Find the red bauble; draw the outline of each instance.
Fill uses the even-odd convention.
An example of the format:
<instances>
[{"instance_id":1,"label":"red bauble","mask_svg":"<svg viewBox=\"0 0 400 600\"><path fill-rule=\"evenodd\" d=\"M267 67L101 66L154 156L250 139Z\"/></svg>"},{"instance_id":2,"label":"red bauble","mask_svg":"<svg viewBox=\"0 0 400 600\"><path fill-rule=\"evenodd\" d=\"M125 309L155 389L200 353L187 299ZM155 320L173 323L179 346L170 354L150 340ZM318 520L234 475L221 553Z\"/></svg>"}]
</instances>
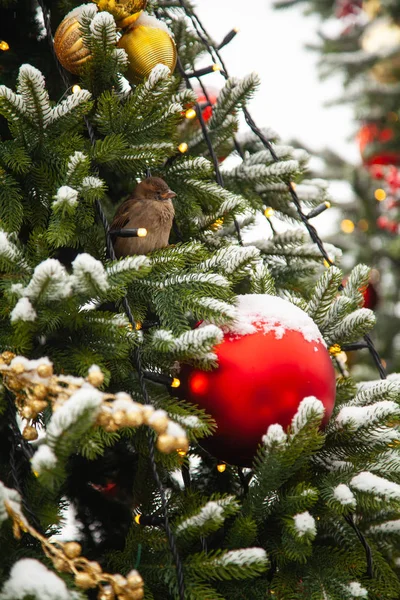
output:
<instances>
[{"instance_id":1,"label":"red bauble","mask_svg":"<svg viewBox=\"0 0 400 600\"><path fill-rule=\"evenodd\" d=\"M336 0L336 8L335 13L338 18L343 18L350 15L354 14L358 14L361 10L362 6L362 0Z\"/></svg>"},{"instance_id":2,"label":"red bauble","mask_svg":"<svg viewBox=\"0 0 400 600\"><path fill-rule=\"evenodd\" d=\"M322 402L326 410L325 423L329 418L334 407L335 393L335 374L331 359L314 322L300 309L285 300L267 295L250 295L238 297L239 318L247 322L247 328L240 327L242 333L226 332L223 340L215 349L219 365L215 370L208 372L202 371L186 365L182 366L180 377L181 382L180 395L186 399L206 410L216 421L218 428L215 434L202 443L215 457L235 465L250 466L263 436L270 425L278 423L285 428L290 425L300 403L305 397L314 396Z\"/></svg>"},{"instance_id":3,"label":"red bauble","mask_svg":"<svg viewBox=\"0 0 400 600\"><path fill-rule=\"evenodd\" d=\"M197 101L202 111L203 120L207 123L212 116L213 111L212 106L217 102L217 96L213 93L207 93L208 99L202 92L197 94Z\"/></svg>"},{"instance_id":4,"label":"red bauble","mask_svg":"<svg viewBox=\"0 0 400 600\"><path fill-rule=\"evenodd\" d=\"M370 282L365 288L361 290L364 300L363 307L373 310L375 309L379 302L379 296L377 291L374 285Z\"/></svg>"},{"instance_id":5,"label":"red bauble","mask_svg":"<svg viewBox=\"0 0 400 600\"><path fill-rule=\"evenodd\" d=\"M386 165L391 164L396 165L400 164L400 153L392 146L395 139L395 133L392 127L388 125L384 126L377 123L366 123L360 130L358 134L358 139L361 156L364 164L369 166L374 165Z\"/></svg>"}]
</instances>

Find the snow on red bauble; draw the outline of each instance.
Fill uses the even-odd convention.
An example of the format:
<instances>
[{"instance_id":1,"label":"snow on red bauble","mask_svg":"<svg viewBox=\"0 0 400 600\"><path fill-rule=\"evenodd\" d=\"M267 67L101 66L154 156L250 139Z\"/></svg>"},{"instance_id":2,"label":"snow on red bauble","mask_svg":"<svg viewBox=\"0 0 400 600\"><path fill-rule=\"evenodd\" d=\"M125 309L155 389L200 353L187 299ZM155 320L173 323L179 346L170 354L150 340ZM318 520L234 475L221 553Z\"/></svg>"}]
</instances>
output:
<instances>
[{"instance_id":1,"label":"snow on red bauble","mask_svg":"<svg viewBox=\"0 0 400 600\"><path fill-rule=\"evenodd\" d=\"M285 300L269 295L238 296L237 315L234 325L224 329L224 340L214 348L218 359L218 366L215 370L207 372L182 364L180 375L181 385L179 395L202 408L215 419L218 429L213 435L202 441L202 445L218 459L240 466L250 466L263 436L270 425L278 423L285 428L289 426L301 402L305 397L314 396L322 402L325 408L325 423L329 418L335 404L335 374L331 359L316 325L304 311Z\"/></svg>"}]
</instances>

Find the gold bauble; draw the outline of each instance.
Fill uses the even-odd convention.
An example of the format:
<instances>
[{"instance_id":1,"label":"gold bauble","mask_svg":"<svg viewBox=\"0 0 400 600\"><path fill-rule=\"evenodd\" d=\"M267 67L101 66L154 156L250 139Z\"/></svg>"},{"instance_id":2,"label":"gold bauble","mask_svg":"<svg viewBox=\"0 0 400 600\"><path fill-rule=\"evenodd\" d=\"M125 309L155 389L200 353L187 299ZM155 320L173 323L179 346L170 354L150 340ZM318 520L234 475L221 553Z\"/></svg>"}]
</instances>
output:
<instances>
[{"instance_id":1,"label":"gold bauble","mask_svg":"<svg viewBox=\"0 0 400 600\"><path fill-rule=\"evenodd\" d=\"M94 0L100 10L109 12L113 15L119 28L124 28L136 21L140 16L143 10L146 8L147 0Z\"/></svg>"},{"instance_id":2,"label":"gold bauble","mask_svg":"<svg viewBox=\"0 0 400 600\"><path fill-rule=\"evenodd\" d=\"M79 74L82 65L90 58L90 52L84 45L78 19L82 11L84 4L69 12L57 28L54 38L54 48L59 61L66 70L74 74Z\"/></svg>"},{"instance_id":3,"label":"gold bauble","mask_svg":"<svg viewBox=\"0 0 400 600\"><path fill-rule=\"evenodd\" d=\"M364 51L371 53L378 53L384 51L389 51L400 45L400 26L389 19L378 19L370 25L366 30L362 38L361 44ZM375 79L381 83L392 83L400 81L400 51L392 56L378 61L372 68L371 72Z\"/></svg>"},{"instance_id":4,"label":"gold bauble","mask_svg":"<svg viewBox=\"0 0 400 600\"><path fill-rule=\"evenodd\" d=\"M374 19L377 16L381 9L381 1L379 0L364 0L362 4L362 8L365 13L367 14L370 19Z\"/></svg>"},{"instance_id":5,"label":"gold bauble","mask_svg":"<svg viewBox=\"0 0 400 600\"><path fill-rule=\"evenodd\" d=\"M89 373L87 379L89 383L95 387L99 387L104 381L104 374L99 370L93 370L93 371Z\"/></svg>"},{"instance_id":6,"label":"gold bauble","mask_svg":"<svg viewBox=\"0 0 400 600\"><path fill-rule=\"evenodd\" d=\"M37 370L39 376L43 378L47 378L53 375L53 366L50 364L40 364Z\"/></svg>"},{"instance_id":7,"label":"gold bauble","mask_svg":"<svg viewBox=\"0 0 400 600\"><path fill-rule=\"evenodd\" d=\"M165 28L164 24L153 17L150 17L144 12L137 21L132 25L128 31L123 34L118 43L119 47L124 49L128 56L128 68L126 76L131 83L140 83L149 76L153 68L160 63L166 65L172 72L175 68L177 59L177 53L174 41L170 34Z\"/></svg>"}]
</instances>

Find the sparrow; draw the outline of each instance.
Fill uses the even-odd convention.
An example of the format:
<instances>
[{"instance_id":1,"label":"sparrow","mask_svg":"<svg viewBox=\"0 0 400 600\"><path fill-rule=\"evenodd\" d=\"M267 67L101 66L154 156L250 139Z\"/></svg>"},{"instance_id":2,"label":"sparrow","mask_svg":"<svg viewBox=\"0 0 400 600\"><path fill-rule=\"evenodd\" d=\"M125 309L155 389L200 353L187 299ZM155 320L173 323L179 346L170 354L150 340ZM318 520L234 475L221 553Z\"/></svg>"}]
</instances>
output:
<instances>
[{"instance_id":1,"label":"sparrow","mask_svg":"<svg viewBox=\"0 0 400 600\"><path fill-rule=\"evenodd\" d=\"M144 228L148 231L146 237L131 237L125 238L115 237L114 248L117 258L130 255L145 254L157 249L163 248L167 246L175 212L171 199L176 196L165 181L158 177L149 177L138 184L129 199L123 202L117 210L111 225L111 230L137 228Z\"/></svg>"}]
</instances>

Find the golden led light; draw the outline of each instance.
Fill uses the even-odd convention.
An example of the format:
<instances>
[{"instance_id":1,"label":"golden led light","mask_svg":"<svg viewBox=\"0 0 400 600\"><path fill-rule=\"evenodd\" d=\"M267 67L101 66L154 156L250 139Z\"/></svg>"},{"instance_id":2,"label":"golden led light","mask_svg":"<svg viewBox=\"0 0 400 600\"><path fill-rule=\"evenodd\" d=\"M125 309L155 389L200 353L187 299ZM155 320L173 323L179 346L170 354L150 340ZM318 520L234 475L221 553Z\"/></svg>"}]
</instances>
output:
<instances>
[{"instance_id":1,"label":"golden led light","mask_svg":"<svg viewBox=\"0 0 400 600\"><path fill-rule=\"evenodd\" d=\"M172 388L177 388L179 387L181 383L179 379L177 378L173 378L173 379L170 385L171 385Z\"/></svg>"},{"instance_id":2,"label":"golden led light","mask_svg":"<svg viewBox=\"0 0 400 600\"><path fill-rule=\"evenodd\" d=\"M217 465L217 470L221 473L223 473L226 469L226 464L224 463L222 463Z\"/></svg>"},{"instance_id":3,"label":"golden led light","mask_svg":"<svg viewBox=\"0 0 400 600\"><path fill-rule=\"evenodd\" d=\"M290 184L293 189L295 190L297 186L295 182L291 182Z\"/></svg>"},{"instance_id":4,"label":"golden led light","mask_svg":"<svg viewBox=\"0 0 400 600\"><path fill-rule=\"evenodd\" d=\"M274 214L274 209L270 207L268 207L264 210L264 214L266 218L271 218Z\"/></svg>"},{"instance_id":5,"label":"golden led light","mask_svg":"<svg viewBox=\"0 0 400 600\"><path fill-rule=\"evenodd\" d=\"M329 260L324 259L323 263L324 265L327 269L331 267L333 263L331 260L331 263L327 261Z\"/></svg>"},{"instance_id":6,"label":"golden led light","mask_svg":"<svg viewBox=\"0 0 400 600\"><path fill-rule=\"evenodd\" d=\"M138 321L135 325L135 329L137 330L141 330L142 328L142 324L139 322Z\"/></svg>"},{"instance_id":7,"label":"golden led light","mask_svg":"<svg viewBox=\"0 0 400 600\"><path fill-rule=\"evenodd\" d=\"M5 51L9 50L9 45L6 41L2 40L1 42L0 40L0 50Z\"/></svg>"},{"instance_id":8,"label":"golden led light","mask_svg":"<svg viewBox=\"0 0 400 600\"><path fill-rule=\"evenodd\" d=\"M386 192L382 188L378 188L377 190L376 188L374 195L376 200L378 201L382 201L386 199Z\"/></svg>"},{"instance_id":9,"label":"golden led light","mask_svg":"<svg viewBox=\"0 0 400 600\"><path fill-rule=\"evenodd\" d=\"M324 204L327 209L331 208L331 203L329 201L325 201Z\"/></svg>"},{"instance_id":10,"label":"golden led light","mask_svg":"<svg viewBox=\"0 0 400 600\"><path fill-rule=\"evenodd\" d=\"M233 28L233 30L236 34L237 33L240 31L240 28L236 26Z\"/></svg>"},{"instance_id":11,"label":"golden led light","mask_svg":"<svg viewBox=\"0 0 400 600\"><path fill-rule=\"evenodd\" d=\"M140 520L141 516L142 515L139 514L135 515L134 519L137 524L140 524Z\"/></svg>"},{"instance_id":12,"label":"golden led light","mask_svg":"<svg viewBox=\"0 0 400 600\"><path fill-rule=\"evenodd\" d=\"M185 142L181 142L183 143L179 144L178 148L181 153L185 153L188 149L188 144Z\"/></svg>"},{"instance_id":13,"label":"golden led light","mask_svg":"<svg viewBox=\"0 0 400 600\"><path fill-rule=\"evenodd\" d=\"M177 451L178 455L182 457L186 456L187 452L186 451L182 449L178 449Z\"/></svg>"},{"instance_id":14,"label":"golden led light","mask_svg":"<svg viewBox=\"0 0 400 600\"><path fill-rule=\"evenodd\" d=\"M192 119L196 117L196 113L195 109L191 108L187 110L186 109L185 116L188 119Z\"/></svg>"},{"instance_id":15,"label":"golden led light","mask_svg":"<svg viewBox=\"0 0 400 600\"><path fill-rule=\"evenodd\" d=\"M146 237L147 235L147 229L145 228L138 228L137 235L139 237Z\"/></svg>"},{"instance_id":16,"label":"golden led light","mask_svg":"<svg viewBox=\"0 0 400 600\"><path fill-rule=\"evenodd\" d=\"M77 84L76 84L72 86L72 93L75 93L73 94L80 92L82 88Z\"/></svg>"},{"instance_id":17,"label":"golden led light","mask_svg":"<svg viewBox=\"0 0 400 600\"><path fill-rule=\"evenodd\" d=\"M345 233L349 234L353 232L355 228L354 222L349 219L343 219L340 226L342 231Z\"/></svg>"},{"instance_id":18,"label":"golden led light","mask_svg":"<svg viewBox=\"0 0 400 600\"><path fill-rule=\"evenodd\" d=\"M219 71L221 70L221 66L215 63L214 63L212 67L212 68L214 72Z\"/></svg>"}]
</instances>

